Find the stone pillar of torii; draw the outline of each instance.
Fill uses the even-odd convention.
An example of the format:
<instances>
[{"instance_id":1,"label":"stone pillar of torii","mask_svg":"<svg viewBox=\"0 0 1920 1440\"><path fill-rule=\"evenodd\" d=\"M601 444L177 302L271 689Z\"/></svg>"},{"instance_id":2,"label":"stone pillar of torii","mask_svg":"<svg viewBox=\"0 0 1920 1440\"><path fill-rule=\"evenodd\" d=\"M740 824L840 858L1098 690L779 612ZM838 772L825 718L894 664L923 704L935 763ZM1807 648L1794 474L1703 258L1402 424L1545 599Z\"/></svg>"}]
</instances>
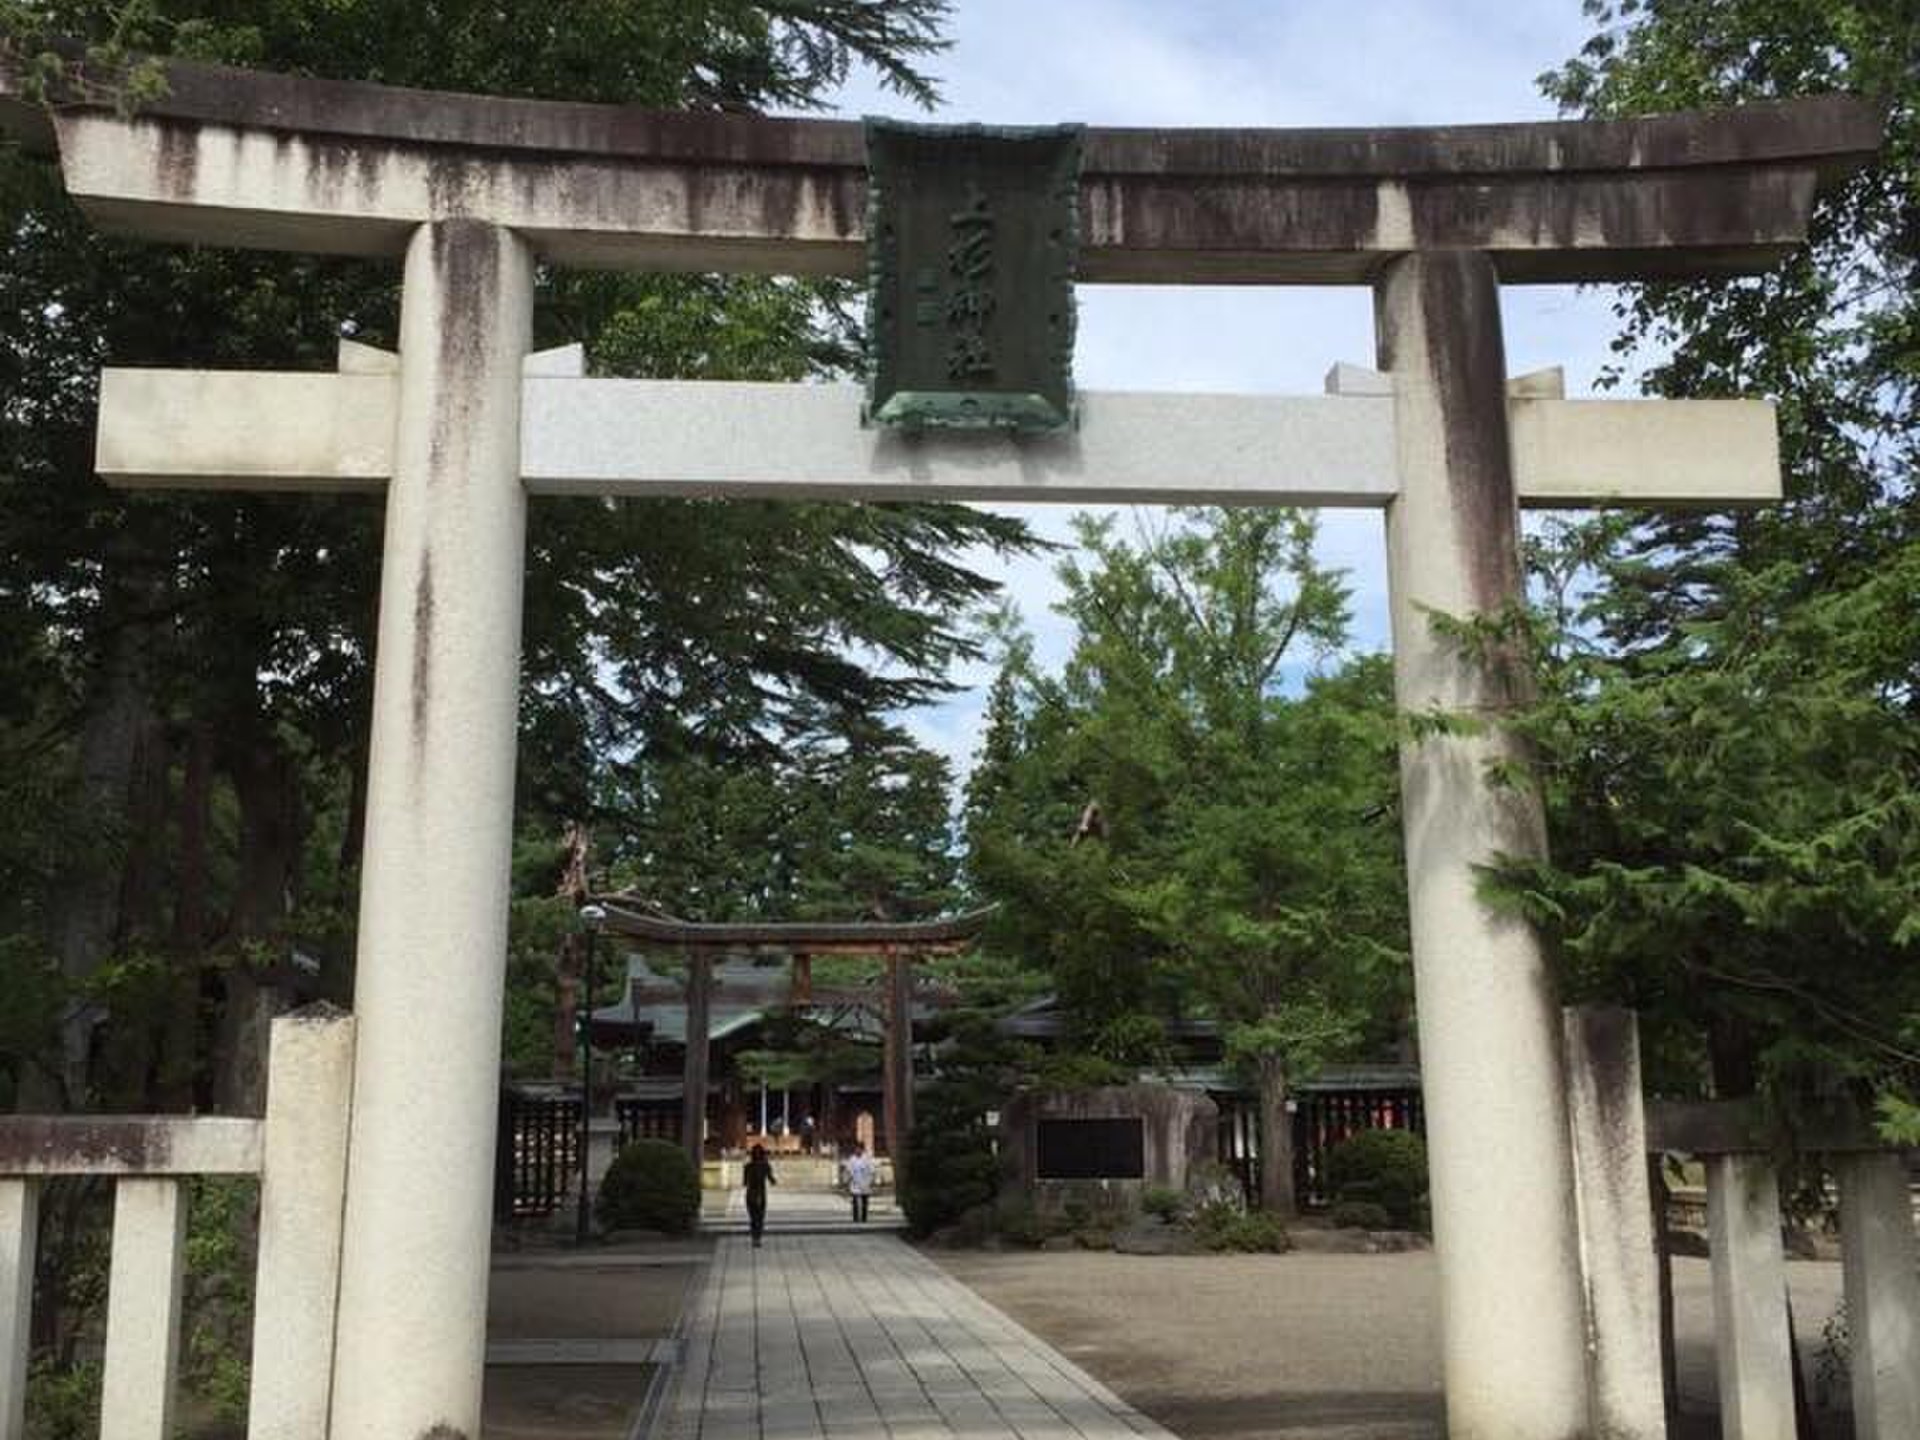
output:
<instances>
[{"instance_id":1,"label":"stone pillar of torii","mask_svg":"<svg viewBox=\"0 0 1920 1440\"><path fill-rule=\"evenodd\" d=\"M429 94L177 65L166 97L130 118L101 102L31 113L0 82L0 117L29 142L57 148L70 193L103 227L169 241L404 258L399 357L347 350L339 375L107 371L97 465L112 484L267 490L363 488L388 496L355 1001L358 1030L331 1429L337 1440L479 1433L527 496L570 494L1366 505L1386 511L1398 703L1497 716L1520 696L1499 662L1436 638L1429 617L1494 614L1521 597L1520 506L1754 504L1780 493L1773 420L1764 403L1566 401L1544 381L1510 387L1503 372L1499 284L1731 275L1761 270L1802 240L1815 192L1875 149L1878 116L1845 98L1633 121L1359 131L1087 131L1081 278L1089 282L1368 284L1376 295L1379 374L1338 371L1325 398L1087 394L1078 431L1039 439L907 437L861 429L854 386L683 384L585 378L567 356L529 357L534 266L862 274L865 177L859 126ZM1524 790L1488 786L1485 763L1513 753L1497 726L1408 740L1401 763L1449 1429L1455 1440L1562 1440L1659 1423L1594 1414L1557 1003L1538 940L1476 899L1476 869L1497 856L1543 853L1542 815Z\"/></svg>"}]
</instances>

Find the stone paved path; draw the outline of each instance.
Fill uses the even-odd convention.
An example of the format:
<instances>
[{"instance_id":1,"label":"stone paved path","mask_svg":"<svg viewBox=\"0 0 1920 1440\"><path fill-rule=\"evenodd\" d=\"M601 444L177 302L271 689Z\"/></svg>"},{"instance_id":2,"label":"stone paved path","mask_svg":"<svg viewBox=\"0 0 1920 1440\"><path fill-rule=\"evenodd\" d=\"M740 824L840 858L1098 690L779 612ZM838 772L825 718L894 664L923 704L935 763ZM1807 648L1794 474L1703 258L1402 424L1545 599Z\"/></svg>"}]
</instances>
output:
<instances>
[{"instance_id":1,"label":"stone paved path","mask_svg":"<svg viewBox=\"0 0 1920 1440\"><path fill-rule=\"evenodd\" d=\"M768 1232L788 1230L860 1234L864 1228L853 1223L849 1198L838 1190L777 1186L771 1193L768 1214ZM742 1188L721 1192L706 1192L703 1199L702 1230L714 1234L747 1233L749 1223ZM905 1223L890 1191L870 1196L869 1217L864 1229L890 1231L903 1229Z\"/></svg>"},{"instance_id":2,"label":"stone paved path","mask_svg":"<svg viewBox=\"0 0 1920 1440\"><path fill-rule=\"evenodd\" d=\"M720 1241L706 1282L693 1304L685 1331L685 1364L664 1431L670 1440L1089 1440L1174 1440L1168 1432L1132 1408L1092 1377L892 1236L770 1236L760 1251L731 1236Z\"/></svg>"}]
</instances>

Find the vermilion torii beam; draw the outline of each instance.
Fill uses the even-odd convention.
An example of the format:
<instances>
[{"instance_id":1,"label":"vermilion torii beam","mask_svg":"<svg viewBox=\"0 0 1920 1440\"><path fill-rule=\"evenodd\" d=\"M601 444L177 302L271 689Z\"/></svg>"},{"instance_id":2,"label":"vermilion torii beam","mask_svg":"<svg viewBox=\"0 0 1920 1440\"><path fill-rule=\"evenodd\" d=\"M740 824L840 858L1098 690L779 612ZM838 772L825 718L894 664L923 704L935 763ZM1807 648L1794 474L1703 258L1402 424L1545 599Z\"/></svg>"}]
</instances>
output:
<instances>
[{"instance_id":1,"label":"vermilion torii beam","mask_svg":"<svg viewBox=\"0 0 1920 1440\"><path fill-rule=\"evenodd\" d=\"M189 414L182 382L114 379L101 438L123 478L276 489L376 486L389 474L355 1000L359 1022L330 1440L477 1433L506 909L526 495L536 487L584 493L740 493L758 483L748 461L664 429L731 423L740 407L718 391L607 390L527 365L535 264L853 275L862 268L865 185L857 126L497 100L174 65L166 98L129 117L85 95L47 115L26 109L0 62L0 121L57 155L70 192L102 226L161 240L405 258L400 357L361 408L334 382L278 419L298 442L267 441L234 412L256 392ZM735 442L800 437L810 465L777 478L793 495L1002 494L1079 501L1101 494L1094 462L1128 498L1279 498L1332 404L1369 407L1372 423L1337 420L1301 499L1384 505L1399 705L1477 715L1475 733L1422 735L1402 747L1403 809L1451 1435L1457 1440L1566 1440L1595 1433L1557 1004L1537 937L1478 902L1476 875L1499 855L1543 855L1545 826L1530 795L1484 782L1488 763L1524 763L1500 720L1527 692L1523 665L1436 636L1432 615L1495 615L1522 597L1517 508L1545 463L1556 503L1684 497L1639 483L1670 440L1712 463L1711 429L1743 456L1693 499L1719 504L1777 494L1778 472L1753 419L1613 423L1596 411L1512 403L1503 369L1499 284L1750 274L1802 242L1816 193L1877 148L1876 110L1842 97L1637 120L1367 131L1092 130L1081 194L1085 281L1370 285L1375 297L1380 393L1321 401L1295 425L1273 408L1244 410L1246 453L1207 452L1208 475L1175 454L1155 473L1131 443L1154 403L1092 397L1075 452L1014 447L984 455L946 438L906 451L823 439L810 407L841 404L834 396L762 397ZM652 408L660 424L616 430L632 462L595 450L582 422L627 403ZM184 474L126 429L136 414L179 447ZM1564 452L1596 450L1599 468L1559 473Z\"/></svg>"}]
</instances>

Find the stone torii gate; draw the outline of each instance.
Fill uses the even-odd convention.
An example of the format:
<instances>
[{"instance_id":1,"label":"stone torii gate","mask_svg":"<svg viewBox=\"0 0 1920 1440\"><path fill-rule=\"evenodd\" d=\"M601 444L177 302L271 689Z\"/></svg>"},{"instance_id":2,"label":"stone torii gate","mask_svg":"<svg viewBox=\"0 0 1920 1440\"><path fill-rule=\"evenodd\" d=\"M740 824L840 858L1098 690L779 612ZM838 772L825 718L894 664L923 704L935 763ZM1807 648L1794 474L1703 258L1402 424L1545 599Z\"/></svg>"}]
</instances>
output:
<instances>
[{"instance_id":1,"label":"stone torii gate","mask_svg":"<svg viewBox=\"0 0 1920 1440\"><path fill-rule=\"evenodd\" d=\"M802 921L693 922L644 910L619 896L601 896L607 931L686 956L689 974L683 990L670 998L686 1000L687 1040L683 1072L682 1140L697 1169L702 1161L707 1092L709 1087L707 1029L713 985L712 962L727 955L766 950L793 957L792 1004L813 1003L812 960L821 956L880 956L884 963L882 1008L884 1013L883 1104L888 1145L897 1178L904 1170L904 1144L912 1123L912 964L922 957L961 951L973 945L991 912L985 909L929 920L848 922Z\"/></svg>"},{"instance_id":2,"label":"stone torii gate","mask_svg":"<svg viewBox=\"0 0 1920 1440\"><path fill-rule=\"evenodd\" d=\"M348 350L335 376L109 371L104 380L98 467L113 484L266 489L362 488L388 496L355 1002L358 1026L329 1434L339 1440L467 1437L478 1433L527 495L590 494L1369 505L1385 510L1399 705L1498 716L1523 690L1519 676L1434 636L1428 613L1495 613L1520 596L1519 505L1752 503L1778 493L1772 419L1763 404L1597 402L1507 391L1498 300L1500 284L1738 275L1764 269L1802 240L1815 192L1877 146L1877 114L1845 98L1621 122L1349 131L1099 130L1085 133L1083 281L1371 286L1382 375L1341 377L1323 399L1087 394L1078 432L1025 440L863 432L853 387L704 385L592 379L528 356L534 265L861 275L866 171L859 125L459 97L176 64L167 96L128 118L100 100L45 113L0 99L0 110L26 142L57 150L69 191L103 228L166 241L387 257L405 264L399 357ZM1483 783L1486 762L1518 754L1496 726L1409 741L1402 753L1404 819L1443 1317L1446 1404L1453 1440L1551 1440L1621 1431L1593 1404L1557 1009L1541 949L1524 924L1491 915L1475 897L1475 868L1498 854L1541 854L1544 828L1534 799Z\"/></svg>"}]
</instances>

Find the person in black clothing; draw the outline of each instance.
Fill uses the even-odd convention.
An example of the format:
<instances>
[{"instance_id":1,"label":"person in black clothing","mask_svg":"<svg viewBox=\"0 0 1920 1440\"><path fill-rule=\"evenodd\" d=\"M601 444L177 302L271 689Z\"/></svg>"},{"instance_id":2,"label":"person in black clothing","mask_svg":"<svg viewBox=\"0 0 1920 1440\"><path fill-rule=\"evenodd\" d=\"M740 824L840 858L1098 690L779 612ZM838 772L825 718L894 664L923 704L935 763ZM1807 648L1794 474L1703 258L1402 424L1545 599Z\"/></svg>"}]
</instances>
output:
<instances>
[{"instance_id":1,"label":"person in black clothing","mask_svg":"<svg viewBox=\"0 0 1920 1440\"><path fill-rule=\"evenodd\" d=\"M768 1186L778 1183L764 1146L754 1145L743 1174L752 1246L758 1249L762 1244L768 1200Z\"/></svg>"}]
</instances>

